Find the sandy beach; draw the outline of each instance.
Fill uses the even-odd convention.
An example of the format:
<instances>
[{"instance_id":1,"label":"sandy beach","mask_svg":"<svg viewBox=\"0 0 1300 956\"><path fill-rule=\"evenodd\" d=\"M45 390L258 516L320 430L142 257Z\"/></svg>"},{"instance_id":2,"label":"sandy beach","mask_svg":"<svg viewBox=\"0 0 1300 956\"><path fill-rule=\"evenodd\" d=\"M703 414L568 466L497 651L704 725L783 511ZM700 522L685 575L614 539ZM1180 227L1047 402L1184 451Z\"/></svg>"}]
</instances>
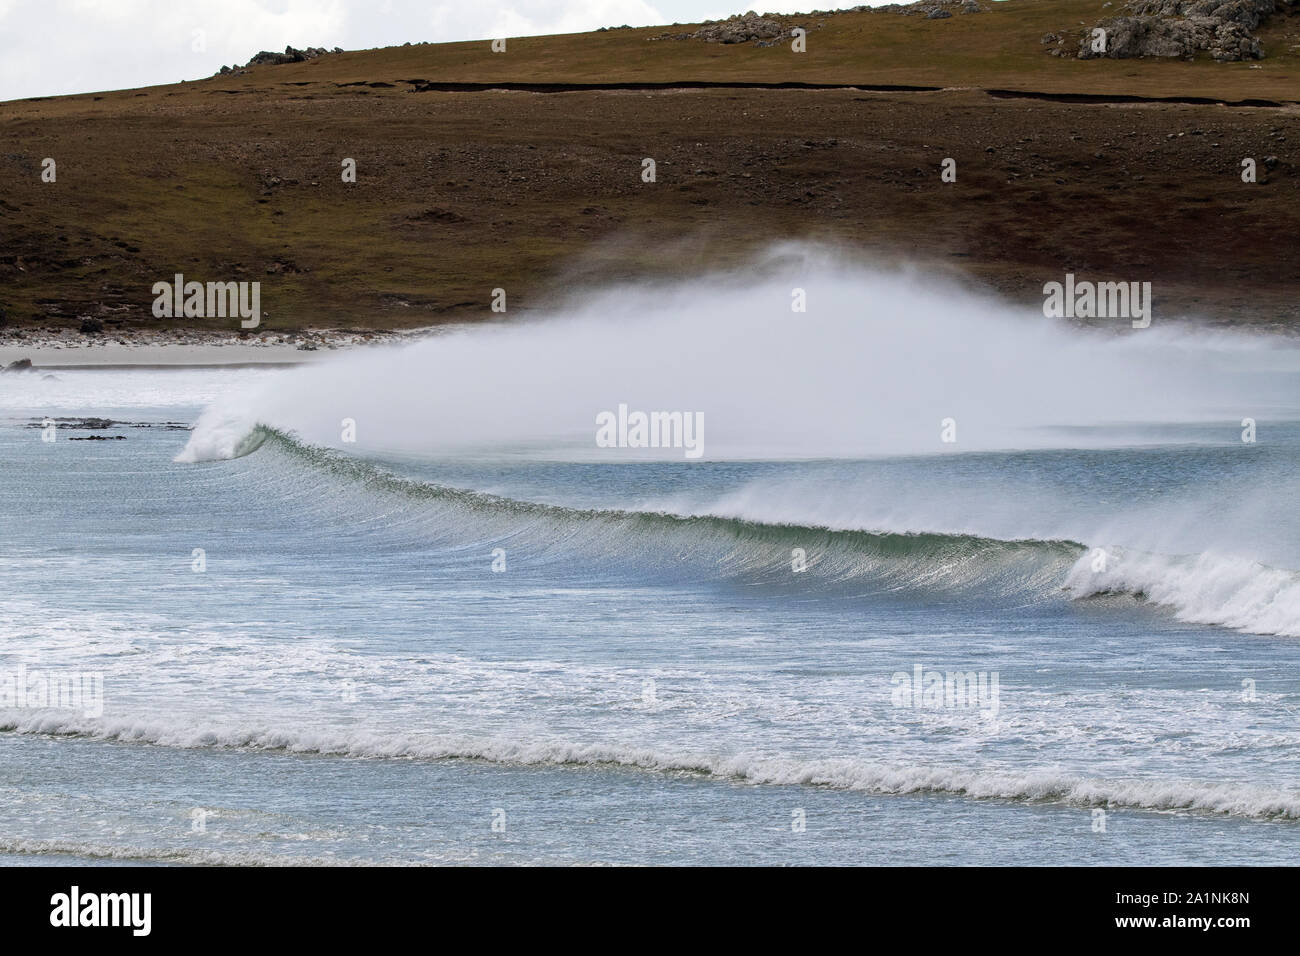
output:
<instances>
[{"instance_id":1,"label":"sandy beach","mask_svg":"<svg viewBox=\"0 0 1300 956\"><path fill-rule=\"evenodd\" d=\"M34 368L152 368L185 367L285 366L315 363L343 350L367 348L415 341L436 333L439 329L417 329L399 333L355 333L331 331L247 336L185 332L133 332L119 337L29 333L0 337L0 371L28 359Z\"/></svg>"}]
</instances>

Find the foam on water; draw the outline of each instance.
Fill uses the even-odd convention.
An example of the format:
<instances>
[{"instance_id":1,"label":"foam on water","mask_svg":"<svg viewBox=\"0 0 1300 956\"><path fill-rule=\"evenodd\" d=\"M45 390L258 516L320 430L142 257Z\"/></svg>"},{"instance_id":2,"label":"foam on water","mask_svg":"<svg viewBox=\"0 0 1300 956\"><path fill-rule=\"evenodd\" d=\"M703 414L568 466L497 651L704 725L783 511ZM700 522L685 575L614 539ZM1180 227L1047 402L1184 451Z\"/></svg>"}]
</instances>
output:
<instances>
[{"instance_id":1,"label":"foam on water","mask_svg":"<svg viewBox=\"0 0 1300 956\"><path fill-rule=\"evenodd\" d=\"M881 794L943 793L1020 802L1052 802L1081 807L1200 811L1256 819L1300 820L1300 792L1254 785L1153 779L1102 779L1057 772L1012 772L956 766L892 765L845 758L802 759L741 754L670 753L650 748L634 748L556 740L417 734L382 735L361 731L336 733L237 727L213 727L88 720L64 715L0 713L0 730L17 733L69 735L92 739L194 748L230 748L373 758L472 759L514 765L615 765L652 771L694 773L764 785L827 787Z\"/></svg>"},{"instance_id":2,"label":"foam on water","mask_svg":"<svg viewBox=\"0 0 1300 956\"><path fill-rule=\"evenodd\" d=\"M1137 594L1156 604L1172 608L1180 620L1224 626L1256 634L1300 637L1300 574L1294 571L1267 567L1245 558L1207 553L1187 556L1170 556L1118 550L1107 552L1103 565L1092 554L1081 557L1066 577L1065 586L1076 599L1111 593Z\"/></svg>"},{"instance_id":3,"label":"foam on water","mask_svg":"<svg viewBox=\"0 0 1300 956\"><path fill-rule=\"evenodd\" d=\"M256 390L283 371L279 370L250 368L198 368L116 369L110 367L99 369L40 368L36 372L10 373L0 378L0 412L38 413L43 410L84 412L88 409L132 409L187 406L206 406L219 401L238 401L240 396Z\"/></svg>"}]
</instances>

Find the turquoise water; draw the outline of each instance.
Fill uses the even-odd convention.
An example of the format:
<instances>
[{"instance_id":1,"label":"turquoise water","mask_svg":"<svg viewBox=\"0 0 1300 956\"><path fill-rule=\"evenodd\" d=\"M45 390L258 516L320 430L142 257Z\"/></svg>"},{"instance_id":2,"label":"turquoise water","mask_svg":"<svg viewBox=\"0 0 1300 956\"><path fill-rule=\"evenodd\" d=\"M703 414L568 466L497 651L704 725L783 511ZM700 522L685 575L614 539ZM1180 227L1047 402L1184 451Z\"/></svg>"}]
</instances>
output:
<instances>
[{"instance_id":1,"label":"turquoise water","mask_svg":"<svg viewBox=\"0 0 1300 956\"><path fill-rule=\"evenodd\" d=\"M1141 445L781 461L564 461L315 447L271 431L244 457L177 463L195 421L210 402L296 373L244 371L60 372L56 383L6 376L0 413L1 669L100 675L103 708L0 707L0 851L5 862L290 863L1290 863L1300 840L1300 669L1295 478L1300 428L1272 419L1265 440L1244 448L1235 425L1163 424ZM898 706L895 675L915 668L997 675L997 705ZM53 443L40 441L45 417L92 415L129 423L98 432L61 426ZM88 434L126 435L125 441L71 442ZM1095 548L1107 549L1107 570L1092 570Z\"/></svg>"}]
</instances>

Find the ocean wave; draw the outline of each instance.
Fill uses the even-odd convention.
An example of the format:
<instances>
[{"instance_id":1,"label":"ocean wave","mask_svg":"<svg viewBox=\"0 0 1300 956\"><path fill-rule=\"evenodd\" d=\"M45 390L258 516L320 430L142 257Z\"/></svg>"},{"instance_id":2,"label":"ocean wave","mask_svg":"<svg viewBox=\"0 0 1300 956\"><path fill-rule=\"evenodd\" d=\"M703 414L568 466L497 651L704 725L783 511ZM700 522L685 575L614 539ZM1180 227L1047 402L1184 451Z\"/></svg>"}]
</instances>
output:
<instances>
[{"instance_id":1,"label":"ocean wave","mask_svg":"<svg viewBox=\"0 0 1300 956\"><path fill-rule=\"evenodd\" d=\"M345 486L349 512L356 508L354 490L361 485L371 493L424 501L436 510L447 534L480 540L509 534L517 544L531 538L552 550L562 541L572 554L607 556L620 550L646 563L657 553L670 567L693 561L724 576L742 577L779 587L791 583L790 554L798 548L806 557L813 589L865 583L891 590L973 591L991 599L1000 595L1031 595L1047 601L1061 594L1075 600L1122 593L1170 610L1178 620L1265 635L1300 637L1300 573L1227 554L1166 555L1116 547L1106 548L1104 569L1093 570L1100 549L1069 539L1003 539L968 533L932 531L886 531L789 521L771 521L706 511L683 514L658 510L587 509L521 500L403 477L366 460L302 442L283 432L260 425L241 440L249 451L266 446L285 459L283 467L304 466Z\"/></svg>"},{"instance_id":2,"label":"ocean wave","mask_svg":"<svg viewBox=\"0 0 1300 956\"><path fill-rule=\"evenodd\" d=\"M1103 564L1090 554L1081 557L1067 575L1064 587L1076 600L1107 594L1129 594L1172 610L1180 621L1221 626L1251 633L1300 638L1300 573L1268 566L1239 557L1209 553L1176 557L1114 548L1106 552Z\"/></svg>"},{"instance_id":3,"label":"ocean wave","mask_svg":"<svg viewBox=\"0 0 1300 956\"><path fill-rule=\"evenodd\" d=\"M327 516L333 506L354 517L368 495L376 514L392 514L391 498L398 498L403 523L425 515L430 533L449 543L478 542L509 538L515 548L531 546L548 560L597 561L622 557L648 572L656 564L668 574L683 569L778 587L792 585L793 557L797 552L811 574L797 576L799 588L812 590L859 582L890 590L979 590L982 594L1057 595L1061 577L1085 550L1081 543L1065 540L1008 540L964 533L890 531L750 519L740 516L610 508L582 508L518 499L401 476L373 462L302 442L279 430L260 426L244 441L271 455L263 473L276 480L304 466L314 476L310 481L292 480L292 488L311 488L303 504Z\"/></svg>"},{"instance_id":4,"label":"ocean wave","mask_svg":"<svg viewBox=\"0 0 1300 956\"><path fill-rule=\"evenodd\" d=\"M174 459L179 463L197 463L237 459L253 453L262 445L270 431L252 419L247 405L236 403L232 405L210 406L201 414L185 447Z\"/></svg>"},{"instance_id":5,"label":"ocean wave","mask_svg":"<svg viewBox=\"0 0 1300 956\"><path fill-rule=\"evenodd\" d=\"M1259 820L1300 821L1300 791L1226 782L1139 778L1115 779L1091 777L1054 770L1018 771L950 766L891 765L852 758L812 758L750 754L669 753L653 749L557 740L522 741L516 738L478 738L456 735L385 735L354 731L313 732L241 727L195 727L79 718L60 713L0 713L0 731L185 748L232 749L373 759L476 760L511 766L619 767L659 773L686 773L756 785L822 787L881 795L943 794L977 799L1090 808L1196 812Z\"/></svg>"}]
</instances>

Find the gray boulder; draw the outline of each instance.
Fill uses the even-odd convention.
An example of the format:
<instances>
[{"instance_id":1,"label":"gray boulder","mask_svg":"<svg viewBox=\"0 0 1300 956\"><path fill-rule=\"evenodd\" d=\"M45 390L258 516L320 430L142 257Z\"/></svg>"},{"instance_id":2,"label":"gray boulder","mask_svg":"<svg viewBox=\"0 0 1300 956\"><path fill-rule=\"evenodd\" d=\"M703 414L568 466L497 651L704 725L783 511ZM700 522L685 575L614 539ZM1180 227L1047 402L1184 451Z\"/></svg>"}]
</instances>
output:
<instances>
[{"instance_id":1,"label":"gray boulder","mask_svg":"<svg viewBox=\"0 0 1300 956\"><path fill-rule=\"evenodd\" d=\"M287 45L283 53L277 53L270 51L262 51L253 56L245 66L249 67L261 65L274 65L286 63L303 62L330 53L324 48L308 47L300 50ZM336 47L336 52L340 52Z\"/></svg>"},{"instance_id":2,"label":"gray boulder","mask_svg":"<svg viewBox=\"0 0 1300 956\"><path fill-rule=\"evenodd\" d=\"M927 19L945 19L957 14L983 13L984 7L976 0L920 0L906 5L891 5L887 7L877 7L878 11L894 12L910 16L921 16Z\"/></svg>"},{"instance_id":3,"label":"gray boulder","mask_svg":"<svg viewBox=\"0 0 1300 956\"><path fill-rule=\"evenodd\" d=\"M1080 37L1078 57L1082 59L1107 58L1123 59L1141 57L1190 58L1204 51L1217 60L1232 61L1263 58L1264 50L1254 31L1269 17L1280 9L1289 12L1300 9L1300 0L1130 0L1121 9L1124 14L1101 21L1096 27L1105 31L1105 50L1094 49L1093 29L1086 30Z\"/></svg>"},{"instance_id":4,"label":"gray boulder","mask_svg":"<svg viewBox=\"0 0 1300 956\"><path fill-rule=\"evenodd\" d=\"M753 40L770 40L785 36L788 32L779 21L762 17L751 11L744 14L734 15L726 20L705 22L691 37L701 40L726 44L744 43Z\"/></svg>"}]
</instances>

